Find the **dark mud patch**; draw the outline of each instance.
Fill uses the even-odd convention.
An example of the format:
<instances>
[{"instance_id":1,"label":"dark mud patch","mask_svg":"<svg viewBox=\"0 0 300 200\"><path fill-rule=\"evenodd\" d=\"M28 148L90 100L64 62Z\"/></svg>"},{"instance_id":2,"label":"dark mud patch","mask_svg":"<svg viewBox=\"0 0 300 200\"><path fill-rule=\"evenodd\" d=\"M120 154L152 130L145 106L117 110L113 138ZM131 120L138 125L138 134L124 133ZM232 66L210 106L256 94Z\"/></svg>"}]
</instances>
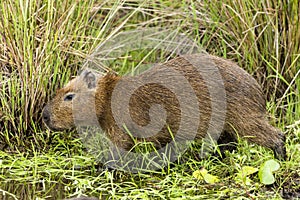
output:
<instances>
[{"instance_id":1,"label":"dark mud patch","mask_svg":"<svg viewBox=\"0 0 300 200\"><path fill-rule=\"evenodd\" d=\"M285 182L282 187L281 194L282 198L285 199L300 199L300 176L299 171L291 173Z\"/></svg>"}]
</instances>

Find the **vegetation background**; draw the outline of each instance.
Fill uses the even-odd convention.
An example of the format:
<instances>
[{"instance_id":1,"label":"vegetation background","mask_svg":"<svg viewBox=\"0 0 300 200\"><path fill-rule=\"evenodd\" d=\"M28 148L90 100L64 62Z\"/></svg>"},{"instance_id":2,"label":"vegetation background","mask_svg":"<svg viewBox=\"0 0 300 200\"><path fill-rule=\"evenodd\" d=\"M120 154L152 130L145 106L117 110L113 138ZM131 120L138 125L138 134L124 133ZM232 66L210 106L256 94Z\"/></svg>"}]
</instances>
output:
<instances>
[{"instance_id":1,"label":"vegetation background","mask_svg":"<svg viewBox=\"0 0 300 200\"><path fill-rule=\"evenodd\" d=\"M51 0L0 0L0 164L0 199L61 199L67 197L85 195L115 199L217 199L231 198L248 199L266 199L295 198L300 196L300 143L299 112L300 102L299 90L300 82L300 2L296 0L289 1L263 0L225 0L221 1L211 0L190 1L186 0L131 1L121 0L114 1L70 0L63 1ZM50 132L44 128L41 119L42 108L58 88L62 87L81 67L85 59L97 46L119 32L149 27L166 27L176 29L192 38L209 53L233 60L255 77L262 86L267 98L268 108L272 123L283 130L287 136L288 160L280 163L282 167L276 173L276 182L269 186L262 185L254 174L251 178L251 184L236 180L236 174L245 166L258 167L265 161L274 157L270 151L261 147L240 140L237 151L230 153L223 160L212 156L206 160L198 160L192 155L186 155L186 163L175 163L163 170L144 174L130 174L125 172L103 169L93 158L85 152L80 140L74 132ZM116 60L110 68L122 74L133 71L142 62L155 61L164 54L154 51L151 57L145 52L130 52ZM221 182L210 184L196 178L191 174L202 167L220 178Z\"/></svg>"}]
</instances>

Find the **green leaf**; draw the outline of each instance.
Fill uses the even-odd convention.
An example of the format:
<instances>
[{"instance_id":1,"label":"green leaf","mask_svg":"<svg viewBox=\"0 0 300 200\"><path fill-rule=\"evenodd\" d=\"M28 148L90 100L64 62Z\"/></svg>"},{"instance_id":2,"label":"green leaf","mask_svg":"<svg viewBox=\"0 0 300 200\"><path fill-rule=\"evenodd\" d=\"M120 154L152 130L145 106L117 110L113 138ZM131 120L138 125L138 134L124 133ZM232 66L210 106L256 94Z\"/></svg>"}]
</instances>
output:
<instances>
[{"instance_id":1,"label":"green leaf","mask_svg":"<svg viewBox=\"0 0 300 200\"><path fill-rule=\"evenodd\" d=\"M237 173L236 181L241 182L242 182L247 185L250 185L251 183L251 179L248 177L246 176L256 173L258 170L259 169L254 167L248 166L243 166L241 170Z\"/></svg>"},{"instance_id":2,"label":"green leaf","mask_svg":"<svg viewBox=\"0 0 300 200\"><path fill-rule=\"evenodd\" d=\"M198 179L200 180L204 180L206 183L213 184L219 181L218 177L210 174L208 172L206 169L202 168L201 170L197 170L193 172L193 176Z\"/></svg>"},{"instance_id":3,"label":"green leaf","mask_svg":"<svg viewBox=\"0 0 300 200\"><path fill-rule=\"evenodd\" d=\"M273 175L273 172L278 170L280 168L280 164L274 160L269 160L262 164L259 170L258 177L259 175L260 182L266 185L273 184L275 181L275 179Z\"/></svg>"},{"instance_id":4,"label":"green leaf","mask_svg":"<svg viewBox=\"0 0 300 200\"><path fill-rule=\"evenodd\" d=\"M241 171L240 172L243 176L247 176L255 173L258 171L258 168L253 167L249 166L243 166Z\"/></svg>"}]
</instances>

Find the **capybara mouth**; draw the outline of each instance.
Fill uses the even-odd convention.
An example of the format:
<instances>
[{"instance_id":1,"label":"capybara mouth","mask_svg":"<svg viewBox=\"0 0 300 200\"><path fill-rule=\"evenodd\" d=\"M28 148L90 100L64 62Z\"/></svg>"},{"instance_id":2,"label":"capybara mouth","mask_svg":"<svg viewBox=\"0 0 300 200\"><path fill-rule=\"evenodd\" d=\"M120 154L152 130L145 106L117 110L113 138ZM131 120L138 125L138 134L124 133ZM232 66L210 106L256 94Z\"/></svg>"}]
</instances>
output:
<instances>
[{"instance_id":1,"label":"capybara mouth","mask_svg":"<svg viewBox=\"0 0 300 200\"><path fill-rule=\"evenodd\" d=\"M64 131L75 129L73 127L69 128L65 128L53 126L51 123L48 124L44 122L44 123L49 130L58 132L59 130L59 132Z\"/></svg>"},{"instance_id":2,"label":"capybara mouth","mask_svg":"<svg viewBox=\"0 0 300 200\"><path fill-rule=\"evenodd\" d=\"M57 127L53 126L50 122L45 122L44 120L44 123L49 130L54 131L63 131L64 129Z\"/></svg>"}]
</instances>

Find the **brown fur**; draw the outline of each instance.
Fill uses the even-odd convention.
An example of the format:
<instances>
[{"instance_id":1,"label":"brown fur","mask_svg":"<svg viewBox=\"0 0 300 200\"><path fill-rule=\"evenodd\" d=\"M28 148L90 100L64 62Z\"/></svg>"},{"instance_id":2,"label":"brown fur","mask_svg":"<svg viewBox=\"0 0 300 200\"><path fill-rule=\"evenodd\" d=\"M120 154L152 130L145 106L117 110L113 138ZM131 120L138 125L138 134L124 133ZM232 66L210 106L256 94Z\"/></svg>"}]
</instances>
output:
<instances>
[{"instance_id":1,"label":"brown fur","mask_svg":"<svg viewBox=\"0 0 300 200\"><path fill-rule=\"evenodd\" d=\"M92 118L90 110L92 110L95 102L95 107L98 121L101 127L115 144L126 149L130 149L133 145L133 141L130 135L121 127L117 126L115 119L119 117L132 133L137 131L132 123L135 123L141 126L145 126L153 120L161 121L161 113L156 111L155 119L150 119L149 109L152 105L157 104L163 105L166 111L166 123L156 135L146 138L146 141L152 142L158 147L163 146L171 140L170 134L167 127L169 127L175 135L178 130L181 118L189 116L182 116L180 109L180 103L175 94L167 88L155 83L149 83L138 89L132 94L129 105L130 115L133 119L122 119L122 113L113 113L119 116L112 116L111 100L114 89L119 82L122 81L123 86L131 85L138 81L147 79L150 77L168 77L172 78L166 69L174 69L179 72L186 78L193 89L199 103L200 119L200 123L190 118L188 126L197 124L198 128L197 132L196 139L200 139L206 136L208 127L214 124L210 124L212 109L209 91L204 79L186 59L179 57L162 64L154 67L143 74L133 77L121 77L114 74L110 73L102 77L94 76L87 72L71 81L67 86L58 91L54 98L45 108L43 114L45 122L50 129L59 130L74 128L73 112L80 112L82 119L82 125L92 125L96 123ZM225 140L234 140L236 133L251 142L273 149L277 157L285 158L285 153L284 136L280 131L269 124L266 118L265 100L260 87L256 81L246 72L234 63L224 59L208 55L201 54L192 56L213 61L217 67L223 79L226 95L227 108L225 112L225 123L223 128L221 137ZM76 110L72 106L72 101L64 101L65 96L70 93L75 94L77 99L80 103L80 111ZM141 137L135 138L139 141L144 140L143 133L138 133ZM89 87L92 82L96 81L97 85ZM117 104L122 105L122 96ZM190 94L186 93L187 99ZM185 93L184 89L181 93Z\"/></svg>"}]
</instances>

